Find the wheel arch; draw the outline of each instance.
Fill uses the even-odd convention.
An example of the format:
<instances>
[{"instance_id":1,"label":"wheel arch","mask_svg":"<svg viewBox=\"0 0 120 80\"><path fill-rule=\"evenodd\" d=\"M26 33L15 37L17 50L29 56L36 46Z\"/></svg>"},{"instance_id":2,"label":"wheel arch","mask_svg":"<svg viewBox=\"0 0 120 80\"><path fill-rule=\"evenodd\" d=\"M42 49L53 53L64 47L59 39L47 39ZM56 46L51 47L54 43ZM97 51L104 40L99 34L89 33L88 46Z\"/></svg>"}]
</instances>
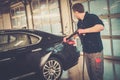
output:
<instances>
[{"instance_id":1,"label":"wheel arch","mask_svg":"<svg viewBox=\"0 0 120 80\"><path fill-rule=\"evenodd\" d=\"M63 56L62 55L52 54L52 56L51 54L49 58L52 58L53 57L58 59L62 64L63 70L65 70L65 60Z\"/></svg>"}]
</instances>

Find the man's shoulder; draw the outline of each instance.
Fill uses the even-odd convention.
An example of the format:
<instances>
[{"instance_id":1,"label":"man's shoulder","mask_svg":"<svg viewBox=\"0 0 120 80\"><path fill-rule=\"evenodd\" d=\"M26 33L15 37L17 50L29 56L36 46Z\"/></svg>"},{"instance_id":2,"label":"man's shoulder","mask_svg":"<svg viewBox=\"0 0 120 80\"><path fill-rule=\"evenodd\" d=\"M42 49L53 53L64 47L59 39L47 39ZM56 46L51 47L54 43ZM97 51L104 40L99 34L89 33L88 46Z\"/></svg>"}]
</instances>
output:
<instances>
[{"instance_id":1,"label":"man's shoulder","mask_svg":"<svg viewBox=\"0 0 120 80\"><path fill-rule=\"evenodd\" d=\"M91 18L95 17L99 17L95 14L91 13L87 13L87 17Z\"/></svg>"}]
</instances>

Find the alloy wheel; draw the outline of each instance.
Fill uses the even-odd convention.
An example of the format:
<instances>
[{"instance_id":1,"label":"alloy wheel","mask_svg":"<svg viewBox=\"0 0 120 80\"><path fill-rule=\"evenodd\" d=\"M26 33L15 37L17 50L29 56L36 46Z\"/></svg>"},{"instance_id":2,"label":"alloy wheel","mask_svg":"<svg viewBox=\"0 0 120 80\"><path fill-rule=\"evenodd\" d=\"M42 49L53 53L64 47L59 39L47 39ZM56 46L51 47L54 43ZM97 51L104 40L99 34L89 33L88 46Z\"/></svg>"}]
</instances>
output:
<instances>
[{"instance_id":1,"label":"alloy wheel","mask_svg":"<svg viewBox=\"0 0 120 80\"><path fill-rule=\"evenodd\" d=\"M43 75L46 80L55 80L59 79L62 73L62 66L59 60L55 58L50 58L45 64L43 67Z\"/></svg>"}]
</instances>

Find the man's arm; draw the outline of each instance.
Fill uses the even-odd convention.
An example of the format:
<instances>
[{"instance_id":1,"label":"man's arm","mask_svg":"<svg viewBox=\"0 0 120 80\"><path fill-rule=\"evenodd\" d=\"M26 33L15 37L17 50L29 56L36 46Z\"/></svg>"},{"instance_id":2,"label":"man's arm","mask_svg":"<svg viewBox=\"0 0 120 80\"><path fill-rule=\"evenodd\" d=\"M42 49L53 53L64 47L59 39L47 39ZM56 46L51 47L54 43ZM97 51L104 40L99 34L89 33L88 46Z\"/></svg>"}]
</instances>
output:
<instances>
[{"instance_id":1,"label":"man's arm","mask_svg":"<svg viewBox=\"0 0 120 80\"><path fill-rule=\"evenodd\" d=\"M104 30L104 26L101 24L97 24L94 26L89 28L83 29L78 29L78 33L81 34L90 33L99 32L103 30Z\"/></svg>"}]
</instances>

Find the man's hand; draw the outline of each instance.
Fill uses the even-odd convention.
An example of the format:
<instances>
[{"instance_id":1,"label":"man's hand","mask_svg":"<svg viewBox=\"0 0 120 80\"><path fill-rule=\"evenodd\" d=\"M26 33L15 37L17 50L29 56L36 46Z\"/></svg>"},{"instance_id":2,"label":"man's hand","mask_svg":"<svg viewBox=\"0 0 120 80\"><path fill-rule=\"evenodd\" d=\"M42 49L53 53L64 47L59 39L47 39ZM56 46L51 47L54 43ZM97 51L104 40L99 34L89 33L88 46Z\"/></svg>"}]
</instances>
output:
<instances>
[{"instance_id":1,"label":"man's hand","mask_svg":"<svg viewBox=\"0 0 120 80\"><path fill-rule=\"evenodd\" d=\"M83 29L79 29L76 31L80 34L84 34L85 32L85 30Z\"/></svg>"},{"instance_id":2,"label":"man's hand","mask_svg":"<svg viewBox=\"0 0 120 80\"><path fill-rule=\"evenodd\" d=\"M67 36L63 38L63 42L67 42L67 40L68 36Z\"/></svg>"},{"instance_id":3,"label":"man's hand","mask_svg":"<svg viewBox=\"0 0 120 80\"><path fill-rule=\"evenodd\" d=\"M73 38L74 39L79 35L78 31L75 31L74 33L69 36L67 36L63 38L63 42L67 42L69 40L67 39Z\"/></svg>"}]
</instances>

